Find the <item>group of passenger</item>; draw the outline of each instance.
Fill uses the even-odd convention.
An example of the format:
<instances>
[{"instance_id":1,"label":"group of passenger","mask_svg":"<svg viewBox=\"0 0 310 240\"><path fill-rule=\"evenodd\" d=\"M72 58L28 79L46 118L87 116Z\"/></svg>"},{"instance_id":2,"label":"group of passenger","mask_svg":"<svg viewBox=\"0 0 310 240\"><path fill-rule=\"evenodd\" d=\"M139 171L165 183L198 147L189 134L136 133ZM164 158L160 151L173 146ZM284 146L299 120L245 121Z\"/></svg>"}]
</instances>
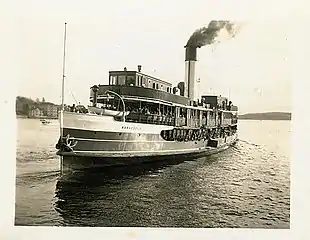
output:
<instances>
[{"instance_id":1,"label":"group of passenger","mask_svg":"<svg viewBox=\"0 0 310 240\"><path fill-rule=\"evenodd\" d=\"M133 113L143 114L148 115L150 114L155 115L172 116L172 111L160 111L159 107L156 108L154 107L149 108L145 106L141 108L142 107L136 108L129 106L125 109Z\"/></svg>"},{"instance_id":2,"label":"group of passenger","mask_svg":"<svg viewBox=\"0 0 310 240\"><path fill-rule=\"evenodd\" d=\"M206 124L207 122L206 116L203 114L201 121L195 114L189 119L187 119L187 111L181 108L179 116L175 117L175 109L169 106L159 107L159 105L150 103L149 105L142 104L141 106L127 102L126 105L126 112L130 112L126 116L126 121L129 122L146 123L160 125L180 126L184 126L188 125L188 121L190 121L189 125L193 127L199 127ZM113 101L109 101L100 108L117 111L122 111L122 106L121 102L117 100ZM207 126L211 126L216 124L214 121L212 112L211 111ZM73 103L73 107L71 111L76 111ZM229 101L228 108L233 104ZM218 118L219 122L221 118ZM223 104L224 107L224 101Z\"/></svg>"},{"instance_id":3,"label":"group of passenger","mask_svg":"<svg viewBox=\"0 0 310 240\"><path fill-rule=\"evenodd\" d=\"M230 111L232 106L233 106L232 103L232 101L229 101L227 105L227 101L223 101L222 104L217 104L215 108L218 109L226 110Z\"/></svg>"},{"instance_id":4,"label":"group of passenger","mask_svg":"<svg viewBox=\"0 0 310 240\"><path fill-rule=\"evenodd\" d=\"M233 135L235 132L235 130L221 128L213 129L202 129L204 128L198 129L183 129L179 128L179 129L176 128L172 130L164 130L160 133L164 140L171 141L196 141L213 139L220 138L225 138L225 137Z\"/></svg>"},{"instance_id":5,"label":"group of passenger","mask_svg":"<svg viewBox=\"0 0 310 240\"><path fill-rule=\"evenodd\" d=\"M68 105L67 104L64 108L64 110L68 112L83 113L88 113L88 109L84 107L85 106L79 104L79 105L76 106L74 103L72 106Z\"/></svg>"},{"instance_id":6,"label":"group of passenger","mask_svg":"<svg viewBox=\"0 0 310 240\"><path fill-rule=\"evenodd\" d=\"M174 125L175 119L174 115L173 115L172 111L167 111L163 112L158 108L153 107L149 108L145 106L143 107L136 108L129 106L128 105L127 109L130 113L126 117L126 121L133 122L139 122L155 124L170 125Z\"/></svg>"},{"instance_id":7,"label":"group of passenger","mask_svg":"<svg viewBox=\"0 0 310 240\"><path fill-rule=\"evenodd\" d=\"M201 129L176 129L176 128L172 130L163 130L161 133L162 138L168 141L198 141L203 139L207 140L209 136L208 136L207 132L206 132Z\"/></svg>"}]
</instances>

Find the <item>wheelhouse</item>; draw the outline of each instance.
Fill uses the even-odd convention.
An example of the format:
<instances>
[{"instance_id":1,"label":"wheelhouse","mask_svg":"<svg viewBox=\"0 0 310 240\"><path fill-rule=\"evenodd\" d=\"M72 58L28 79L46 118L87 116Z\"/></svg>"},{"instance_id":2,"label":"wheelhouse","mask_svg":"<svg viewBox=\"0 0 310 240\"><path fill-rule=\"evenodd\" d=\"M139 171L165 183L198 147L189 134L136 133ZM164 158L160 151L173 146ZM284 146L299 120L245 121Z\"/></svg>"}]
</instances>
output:
<instances>
[{"instance_id":1,"label":"wheelhouse","mask_svg":"<svg viewBox=\"0 0 310 240\"><path fill-rule=\"evenodd\" d=\"M109 85L116 86L123 86L140 87L154 89L169 92L167 93L172 93L172 84L168 82L162 80L142 73L139 71L128 71L125 67L124 71L110 71L109 74Z\"/></svg>"}]
</instances>

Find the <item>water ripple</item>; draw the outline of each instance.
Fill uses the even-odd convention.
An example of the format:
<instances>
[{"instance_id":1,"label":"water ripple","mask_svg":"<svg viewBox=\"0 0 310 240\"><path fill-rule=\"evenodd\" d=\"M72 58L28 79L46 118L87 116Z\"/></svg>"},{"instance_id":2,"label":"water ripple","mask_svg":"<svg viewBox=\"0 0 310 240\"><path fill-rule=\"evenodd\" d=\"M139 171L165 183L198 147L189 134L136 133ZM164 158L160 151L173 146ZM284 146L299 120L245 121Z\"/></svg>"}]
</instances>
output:
<instances>
[{"instance_id":1,"label":"water ripple","mask_svg":"<svg viewBox=\"0 0 310 240\"><path fill-rule=\"evenodd\" d=\"M268 123L252 121L240 123L240 141L232 148L222 153L207 157L167 163L154 163L131 167L103 169L99 171L74 172L70 174L60 175L58 158L55 154L54 146L59 134L57 125L44 127L35 121L27 120L19 121L19 131L17 155L16 200L16 225L90 226L107 227L111 226L182 227L232 227L255 228L289 228L290 214L290 176L288 146L283 139L289 139L287 122ZM257 130L253 135L253 129Z\"/></svg>"}]
</instances>

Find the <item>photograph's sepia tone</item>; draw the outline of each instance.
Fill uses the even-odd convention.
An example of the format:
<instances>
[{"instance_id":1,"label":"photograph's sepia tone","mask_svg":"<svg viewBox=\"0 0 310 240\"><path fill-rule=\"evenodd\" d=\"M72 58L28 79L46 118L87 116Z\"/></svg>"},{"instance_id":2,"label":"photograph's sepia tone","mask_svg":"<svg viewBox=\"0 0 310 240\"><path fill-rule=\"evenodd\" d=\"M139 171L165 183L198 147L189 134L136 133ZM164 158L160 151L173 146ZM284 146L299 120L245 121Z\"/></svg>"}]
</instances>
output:
<instances>
[{"instance_id":1,"label":"photograph's sepia tone","mask_svg":"<svg viewBox=\"0 0 310 240\"><path fill-rule=\"evenodd\" d=\"M225 10L214 1L199 1L195 4L179 3L159 0L148 3L134 0L117 3L86 5L76 3L72 6L56 2L49 9L39 5L29 13L19 17L21 76L16 104L17 132L15 226L128 227L185 228L235 228L290 229L290 174L291 98L287 35L287 28L281 14L257 20L254 7L248 9L252 17L247 20L236 20L225 14ZM220 19L211 13L215 8L222 14Z\"/></svg>"}]
</instances>

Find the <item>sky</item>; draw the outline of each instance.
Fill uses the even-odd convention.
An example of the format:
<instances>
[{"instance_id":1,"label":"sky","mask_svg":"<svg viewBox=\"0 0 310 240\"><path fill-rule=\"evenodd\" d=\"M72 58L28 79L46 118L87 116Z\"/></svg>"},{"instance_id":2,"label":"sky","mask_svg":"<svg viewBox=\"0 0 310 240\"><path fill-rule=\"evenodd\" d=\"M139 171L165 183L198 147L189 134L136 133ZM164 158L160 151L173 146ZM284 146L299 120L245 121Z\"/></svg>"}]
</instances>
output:
<instances>
[{"instance_id":1,"label":"sky","mask_svg":"<svg viewBox=\"0 0 310 240\"><path fill-rule=\"evenodd\" d=\"M228 20L242 22L242 28L235 38L220 43L215 46L205 46L198 50L198 60L196 64L196 79L200 79L197 88L197 94L216 94L224 96L230 96L233 103L239 106L239 113L277 111L291 111L292 89L291 73L292 29L300 21L298 17L303 9L298 1L263 0L241 1L218 1L204 0L178 1L157 0L81 1L41 1L19 1L19 7L11 16L10 26L15 29L14 55L18 70L14 75L17 82L16 94L34 99L44 97L46 101L61 103L61 88L64 22L67 22L66 77L65 103L70 104L75 103L74 99L87 106L89 97L89 88L95 84L108 84L108 70L122 70L125 66L129 70L136 70L138 64L142 65L142 72L170 82L174 85L184 80L185 75L184 56L185 58L184 46L191 35L196 29L206 26L212 20ZM2 9L2 14L9 14Z\"/></svg>"}]
</instances>

